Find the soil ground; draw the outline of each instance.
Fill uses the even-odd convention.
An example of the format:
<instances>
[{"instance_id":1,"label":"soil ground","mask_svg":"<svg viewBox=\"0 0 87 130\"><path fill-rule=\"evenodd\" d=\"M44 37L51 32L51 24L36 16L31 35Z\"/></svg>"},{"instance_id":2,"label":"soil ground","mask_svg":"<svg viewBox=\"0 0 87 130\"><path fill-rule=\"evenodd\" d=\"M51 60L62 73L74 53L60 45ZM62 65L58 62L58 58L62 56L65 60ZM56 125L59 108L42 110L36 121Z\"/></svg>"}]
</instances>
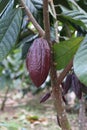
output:
<instances>
[{"instance_id":1,"label":"soil ground","mask_svg":"<svg viewBox=\"0 0 87 130\"><path fill-rule=\"evenodd\" d=\"M22 98L21 97L19 93L15 92L9 92L4 111L0 111L0 130L61 130L58 124L57 123L56 117L56 113L54 109L53 102L51 98L44 103L40 104L40 100L43 95L43 93L41 93L37 95L33 95L30 93L29 93ZM68 118L73 130L78 130L78 114L73 112L69 113L67 113ZM4 93L2 91L0 94L0 105L2 102ZM85 123L85 127L87 128L87 123Z\"/></svg>"}]
</instances>

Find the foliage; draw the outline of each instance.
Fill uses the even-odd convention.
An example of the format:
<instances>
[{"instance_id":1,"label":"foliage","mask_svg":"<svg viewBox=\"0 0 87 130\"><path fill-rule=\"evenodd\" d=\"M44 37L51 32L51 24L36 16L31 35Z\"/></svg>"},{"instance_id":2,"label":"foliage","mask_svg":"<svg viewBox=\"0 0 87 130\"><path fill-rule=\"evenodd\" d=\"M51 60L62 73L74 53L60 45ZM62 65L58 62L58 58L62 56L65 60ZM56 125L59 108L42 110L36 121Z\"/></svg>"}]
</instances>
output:
<instances>
[{"instance_id":1,"label":"foliage","mask_svg":"<svg viewBox=\"0 0 87 130\"><path fill-rule=\"evenodd\" d=\"M4 18L0 20L0 35L1 33L0 38L0 61L3 61L1 60L7 56L7 55L11 50L14 46L15 42L16 43L18 35L20 30L21 24L20 25L22 18L22 14L20 9L15 9L11 11L12 12L8 14L6 18L5 16ZM9 18L10 16L10 20Z\"/></svg>"},{"instance_id":2,"label":"foliage","mask_svg":"<svg viewBox=\"0 0 87 130\"><path fill-rule=\"evenodd\" d=\"M63 69L69 62L73 57L73 56L76 52L79 46L79 45L83 39L82 37L79 37L75 38L71 38L68 40L60 42L59 42L58 46L56 43L53 48L55 50L55 54L54 59L55 57L55 62L57 63L56 67L59 71L59 69Z\"/></svg>"},{"instance_id":3,"label":"foliage","mask_svg":"<svg viewBox=\"0 0 87 130\"><path fill-rule=\"evenodd\" d=\"M86 35L83 41L76 54L74 60L74 68L75 72L80 80L81 82L87 86L87 78L86 80L87 74L87 62L86 64L87 60L86 61L87 57L87 35Z\"/></svg>"},{"instance_id":4,"label":"foliage","mask_svg":"<svg viewBox=\"0 0 87 130\"><path fill-rule=\"evenodd\" d=\"M62 13L61 14L59 17L59 20L64 24L68 24L68 29L71 36L73 36L70 29L72 25L72 27L76 30L74 31L77 31L77 36L84 36L86 35L87 27L86 29L87 25L87 21L86 23L87 17L86 19L87 15L87 10L85 10L86 3L84 0L82 5L81 6L82 1L80 0L77 3L74 1L69 0L69 4L71 8L72 9L67 8L65 4L63 4L59 5L59 9L60 9ZM83 84L87 85L86 79L87 81L86 74L86 64L87 66L86 61L86 36L83 41L79 43L81 43L81 45L76 53L76 55L73 63L74 67L74 70L76 74L79 79ZM70 53L70 55L72 51L71 49ZM58 9L55 10L58 12ZM66 30L67 32L67 27ZM79 6L78 4L79 2ZM65 48L64 49L65 51ZM67 57L66 58L67 60ZM60 61L59 62L60 64Z\"/></svg>"}]
</instances>

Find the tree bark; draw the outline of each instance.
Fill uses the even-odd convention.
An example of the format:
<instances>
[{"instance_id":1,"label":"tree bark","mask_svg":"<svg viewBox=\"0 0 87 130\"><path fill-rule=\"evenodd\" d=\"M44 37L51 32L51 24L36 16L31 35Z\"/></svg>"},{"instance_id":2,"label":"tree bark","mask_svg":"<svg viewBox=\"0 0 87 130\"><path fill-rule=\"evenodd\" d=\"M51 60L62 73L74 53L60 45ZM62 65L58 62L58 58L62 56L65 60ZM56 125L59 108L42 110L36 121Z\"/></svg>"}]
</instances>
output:
<instances>
[{"instance_id":1,"label":"tree bark","mask_svg":"<svg viewBox=\"0 0 87 130\"><path fill-rule=\"evenodd\" d=\"M54 59L54 53L52 47L52 43L50 39L50 23L49 18L48 3L49 3L48 0L43 0L43 8L44 22L45 33L45 37L49 44L51 51L51 65L50 72L51 80L52 90L54 103L57 113L59 119L59 123L62 129L63 130L71 130L66 114L66 112L63 105L62 95L60 85L58 84L57 73L55 68Z\"/></svg>"}]
</instances>

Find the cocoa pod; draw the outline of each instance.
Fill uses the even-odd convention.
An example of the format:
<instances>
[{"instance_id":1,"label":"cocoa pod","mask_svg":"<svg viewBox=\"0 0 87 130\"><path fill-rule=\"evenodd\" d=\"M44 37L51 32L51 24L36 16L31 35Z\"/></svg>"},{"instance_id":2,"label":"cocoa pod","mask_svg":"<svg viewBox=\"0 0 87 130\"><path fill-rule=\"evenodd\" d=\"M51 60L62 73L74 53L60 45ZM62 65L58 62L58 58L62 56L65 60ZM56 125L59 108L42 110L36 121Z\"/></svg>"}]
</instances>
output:
<instances>
[{"instance_id":1,"label":"cocoa pod","mask_svg":"<svg viewBox=\"0 0 87 130\"><path fill-rule=\"evenodd\" d=\"M87 86L85 86L85 85L81 83L81 91L86 94L87 94Z\"/></svg>"},{"instance_id":2,"label":"cocoa pod","mask_svg":"<svg viewBox=\"0 0 87 130\"><path fill-rule=\"evenodd\" d=\"M47 77L49 72L50 66L50 49L48 44L46 40L42 38L38 38L36 39L35 39L28 52L26 60L26 65L29 72L29 74L32 80L35 85L36 86L38 87L43 84Z\"/></svg>"},{"instance_id":3,"label":"cocoa pod","mask_svg":"<svg viewBox=\"0 0 87 130\"><path fill-rule=\"evenodd\" d=\"M73 74L69 73L66 78L65 80L66 81L62 83L63 93L63 95L67 94L67 93L71 86L72 80L72 75Z\"/></svg>"},{"instance_id":4,"label":"cocoa pod","mask_svg":"<svg viewBox=\"0 0 87 130\"><path fill-rule=\"evenodd\" d=\"M82 84L81 83L78 79L76 75L73 73L72 78L72 88L76 95L78 99L81 99L82 95L82 91L81 88Z\"/></svg>"},{"instance_id":5,"label":"cocoa pod","mask_svg":"<svg viewBox=\"0 0 87 130\"><path fill-rule=\"evenodd\" d=\"M63 94L62 97L62 98L65 104L67 105L67 101L65 97L64 96Z\"/></svg>"},{"instance_id":6,"label":"cocoa pod","mask_svg":"<svg viewBox=\"0 0 87 130\"><path fill-rule=\"evenodd\" d=\"M46 93L42 98L41 97L40 103L42 103L49 99L51 95L51 92Z\"/></svg>"}]
</instances>

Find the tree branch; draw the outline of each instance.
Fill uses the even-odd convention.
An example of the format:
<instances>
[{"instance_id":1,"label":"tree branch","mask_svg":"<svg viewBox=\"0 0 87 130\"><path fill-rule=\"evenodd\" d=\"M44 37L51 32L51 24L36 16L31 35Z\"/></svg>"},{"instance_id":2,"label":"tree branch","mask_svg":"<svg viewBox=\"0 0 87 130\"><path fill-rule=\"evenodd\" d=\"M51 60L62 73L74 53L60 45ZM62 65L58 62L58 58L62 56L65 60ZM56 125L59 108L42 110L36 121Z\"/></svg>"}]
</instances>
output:
<instances>
[{"instance_id":1,"label":"tree branch","mask_svg":"<svg viewBox=\"0 0 87 130\"><path fill-rule=\"evenodd\" d=\"M23 6L25 10L27 15L28 15L29 19L35 27L39 33L41 35L39 36L44 36L45 34L44 30L43 30L39 24L37 22L33 16L29 9L26 5L24 1L25 0L20 0L22 5Z\"/></svg>"},{"instance_id":2,"label":"tree branch","mask_svg":"<svg viewBox=\"0 0 87 130\"><path fill-rule=\"evenodd\" d=\"M62 130L71 130L70 126L67 119L65 110L62 104L63 100L62 102L62 97L61 90L59 84L63 81L61 81L64 77L67 72L68 68L65 69L61 75L60 78L57 79L57 75L54 63L54 59L53 61L54 57L53 58L54 54L52 50L53 50L52 48L52 44L50 38L50 24L49 17L48 4L48 0L43 0L43 8L44 20L45 36L45 37L48 42L52 53L51 54L51 63L50 74L51 78L52 92L53 94L55 107L58 115L59 121L60 127L61 125ZM58 84L58 80L60 81Z\"/></svg>"},{"instance_id":3,"label":"tree branch","mask_svg":"<svg viewBox=\"0 0 87 130\"><path fill-rule=\"evenodd\" d=\"M43 12L44 22L45 36L45 37L48 42L50 47L50 24L49 17L48 4L49 3L48 0L43 0Z\"/></svg>"},{"instance_id":4,"label":"tree branch","mask_svg":"<svg viewBox=\"0 0 87 130\"><path fill-rule=\"evenodd\" d=\"M70 70L73 65L73 59L71 59L67 66L65 68L60 74L57 80L58 82L58 84L59 86L67 74Z\"/></svg>"}]
</instances>

